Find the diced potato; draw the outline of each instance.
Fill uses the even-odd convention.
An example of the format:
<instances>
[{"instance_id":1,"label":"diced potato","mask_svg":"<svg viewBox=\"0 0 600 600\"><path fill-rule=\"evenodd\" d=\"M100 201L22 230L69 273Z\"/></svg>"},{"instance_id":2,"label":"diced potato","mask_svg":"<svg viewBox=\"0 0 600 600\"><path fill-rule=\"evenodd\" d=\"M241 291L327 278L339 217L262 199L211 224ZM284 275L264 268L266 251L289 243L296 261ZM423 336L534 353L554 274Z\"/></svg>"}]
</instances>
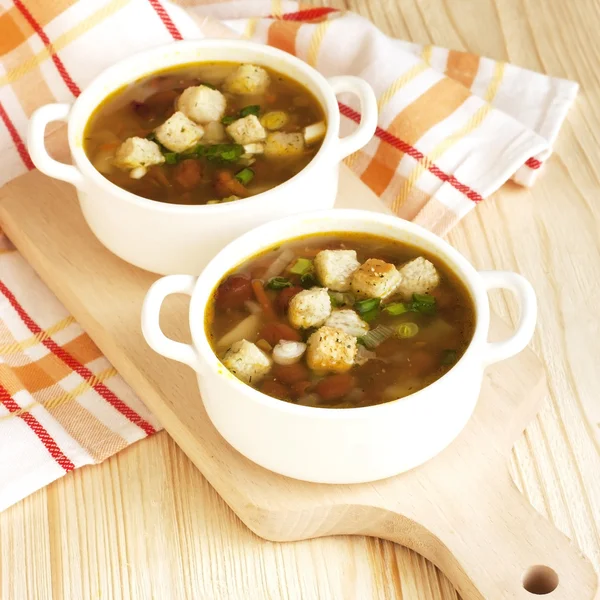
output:
<instances>
[{"instance_id":1,"label":"diced potato","mask_svg":"<svg viewBox=\"0 0 600 600\"><path fill-rule=\"evenodd\" d=\"M319 329L310 336L307 343L307 363L310 368L317 371L342 372L348 371L353 365L357 350L357 338L335 328L324 326Z\"/></svg>"},{"instance_id":2,"label":"diced potato","mask_svg":"<svg viewBox=\"0 0 600 600\"><path fill-rule=\"evenodd\" d=\"M260 121L263 126L264 127L269 130L276 130L280 129L288 122L289 116L283 111L270 111L261 117Z\"/></svg>"},{"instance_id":3,"label":"diced potato","mask_svg":"<svg viewBox=\"0 0 600 600\"><path fill-rule=\"evenodd\" d=\"M204 129L191 120L181 111L177 111L160 126L155 129L156 137L161 144L168 149L174 152L181 153L197 144L204 134Z\"/></svg>"},{"instance_id":4,"label":"diced potato","mask_svg":"<svg viewBox=\"0 0 600 600\"><path fill-rule=\"evenodd\" d=\"M135 167L137 168L131 170L129 174L130 178L138 180L145 176L147 173L147 168L145 167Z\"/></svg>"},{"instance_id":5,"label":"diced potato","mask_svg":"<svg viewBox=\"0 0 600 600\"><path fill-rule=\"evenodd\" d=\"M242 64L232 74L228 76L225 82L225 90L234 94L259 94L264 92L270 83L270 78L266 70L258 66L250 64Z\"/></svg>"},{"instance_id":6,"label":"diced potato","mask_svg":"<svg viewBox=\"0 0 600 600\"><path fill-rule=\"evenodd\" d=\"M253 343L243 339L233 344L225 354L222 360L223 364L238 378L248 384L254 384L260 381L269 371L271 367L271 359L260 349Z\"/></svg>"},{"instance_id":7,"label":"diced potato","mask_svg":"<svg viewBox=\"0 0 600 600\"><path fill-rule=\"evenodd\" d=\"M278 157L295 156L301 154L304 150L304 139L301 133L294 133L274 132L267 135L265 147L265 155L271 157Z\"/></svg>"},{"instance_id":8,"label":"diced potato","mask_svg":"<svg viewBox=\"0 0 600 600\"><path fill-rule=\"evenodd\" d=\"M399 267L399 272L401 277L400 282L396 290L399 293L407 300L411 299L413 294L422 294L427 293L434 289L440 283L440 277L434 265L428 260L423 257L419 257Z\"/></svg>"},{"instance_id":9,"label":"diced potato","mask_svg":"<svg viewBox=\"0 0 600 600\"><path fill-rule=\"evenodd\" d=\"M288 311L288 317L292 326L297 329L302 328L319 327L324 323L331 313L331 300L325 288L315 288L308 290L304 290L295 295L290 301Z\"/></svg>"},{"instance_id":10,"label":"diced potato","mask_svg":"<svg viewBox=\"0 0 600 600\"><path fill-rule=\"evenodd\" d=\"M314 264L317 277L322 285L334 291L345 292L350 289L350 283L352 274L361 266L357 259L357 254L355 250L323 250L317 254L314 260Z\"/></svg>"},{"instance_id":11,"label":"diced potato","mask_svg":"<svg viewBox=\"0 0 600 600\"><path fill-rule=\"evenodd\" d=\"M369 330L369 324L364 321L353 309L341 309L339 310L334 310L326 321L324 326L335 328L355 337L361 337L367 334Z\"/></svg>"},{"instance_id":12,"label":"diced potato","mask_svg":"<svg viewBox=\"0 0 600 600\"><path fill-rule=\"evenodd\" d=\"M223 142L225 139L225 127L221 122L217 121L211 121L204 126L204 135L203 140L204 142L217 143Z\"/></svg>"},{"instance_id":13,"label":"diced potato","mask_svg":"<svg viewBox=\"0 0 600 600\"><path fill-rule=\"evenodd\" d=\"M354 272L351 282L351 291L360 298L379 298L384 299L395 291L401 280L401 276L395 266L378 259L368 259L365 263Z\"/></svg>"},{"instance_id":14,"label":"diced potato","mask_svg":"<svg viewBox=\"0 0 600 600\"><path fill-rule=\"evenodd\" d=\"M264 144L260 143L251 143L253 144L248 144L244 145L244 150L246 154L260 154L264 153Z\"/></svg>"},{"instance_id":15,"label":"diced potato","mask_svg":"<svg viewBox=\"0 0 600 600\"><path fill-rule=\"evenodd\" d=\"M318 141L324 137L326 132L326 127L325 122L321 121L305 127L303 131L304 138L305 144L310 144L314 143Z\"/></svg>"},{"instance_id":16,"label":"diced potato","mask_svg":"<svg viewBox=\"0 0 600 600\"><path fill-rule=\"evenodd\" d=\"M148 167L154 165L162 164L165 159L158 145L154 142L145 138L135 137L130 137L117 149L115 156L114 165L122 169L134 169L138 167Z\"/></svg>"},{"instance_id":17,"label":"diced potato","mask_svg":"<svg viewBox=\"0 0 600 600\"><path fill-rule=\"evenodd\" d=\"M255 115L249 115L235 121L226 128L227 133L229 134L236 143L244 145L251 144L265 140L266 136L266 132Z\"/></svg>"},{"instance_id":18,"label":"diced potato","mask_svg":"<svg viewBox=\"0 0 600 600\"><path fill-rule=\"evenodd\" d=\"M220 91L201 85L187 88L183 92L179 98L177 104L177 108L193 121L202 124L214 121L220 121L226 109L226 100L224 95Z\"/></svg>"}]
</instances>

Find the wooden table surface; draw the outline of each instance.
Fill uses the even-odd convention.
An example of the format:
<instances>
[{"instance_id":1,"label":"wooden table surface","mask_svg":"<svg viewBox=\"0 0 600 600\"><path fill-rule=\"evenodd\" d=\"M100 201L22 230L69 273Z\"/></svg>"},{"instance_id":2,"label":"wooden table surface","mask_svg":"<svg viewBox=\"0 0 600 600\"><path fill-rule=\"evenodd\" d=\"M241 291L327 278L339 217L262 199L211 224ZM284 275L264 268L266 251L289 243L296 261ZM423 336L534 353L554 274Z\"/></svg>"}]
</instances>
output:
<instances>
[{"instance_id":1,"label":"wooden table surface","mask_svg":"<svg viewBox=\"0 0 600 600\"><path fill-rule=\"evenodd\" d=\"M531 191L508 185L472 212L447 238L479 268L513 269L527 275L539 294L540 318L533 345L546 367L550 394L539 417L531 424L514 449L512 463L514 478L532 504L575 541L600 571L600 405L596 393L600 386L600 370L595 363L600 353L598 306L600 299L600 171L598 167L600 119L599 43L600 7L596 0L336 0L316 3L349 8L373 20L386 33L401 38L476 52L536 70L579 81L583 89L563 128L551 163ZM1 600L114 598L219 600L320 599L350 600L353 581L361 580L361 591L371 588L369 599L445 600L459 597L444 576L416 553L378 539L341 537L286 544L265 542L247 530L164 432L131 447L97 466L80 469L0 514L0 596ZM516 315L513 304L499 294L492 299L494 310L513 323Z\"/></svg>"}]
</instances>

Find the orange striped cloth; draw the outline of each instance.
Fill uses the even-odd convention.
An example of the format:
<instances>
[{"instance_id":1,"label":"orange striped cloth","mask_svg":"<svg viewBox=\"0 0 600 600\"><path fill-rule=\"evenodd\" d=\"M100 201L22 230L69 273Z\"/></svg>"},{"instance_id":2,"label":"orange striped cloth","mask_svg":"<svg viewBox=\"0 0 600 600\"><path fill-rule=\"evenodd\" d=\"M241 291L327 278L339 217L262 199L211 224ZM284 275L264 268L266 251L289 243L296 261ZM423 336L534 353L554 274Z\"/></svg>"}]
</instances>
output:
<instances>
[{"instance_id":1,"label":"orange striped cloth","mask_svg":"<svg viewBox=\"0 0 600 600\"><path fill-rule=\"evenodd\" d=\"M369 81L377 93L380 115L376 135L364 149L347 159L347 164L398 215L416 221L438 233L445 232L478 203L510 179L529 186L548 157L561 125L577 93L576 84L475 55L388 38L358 15L281 0L248 0L218 3L199 0L180 0L179 5L161 0L0 0L0 185L33 168L23 141L29 116L41 104L72 101L98 72L133 52L183 38L214 37L242 37L279 47L300 57L326 75L355 74ZM78 466L97 462L159 429L158 423L8 241L0 236L0 510ZM355 97L339 97L343 133L350 131L360 119ZM60 124L48 132L50 147L65 143Z\"/></svg>"}]
</instances>

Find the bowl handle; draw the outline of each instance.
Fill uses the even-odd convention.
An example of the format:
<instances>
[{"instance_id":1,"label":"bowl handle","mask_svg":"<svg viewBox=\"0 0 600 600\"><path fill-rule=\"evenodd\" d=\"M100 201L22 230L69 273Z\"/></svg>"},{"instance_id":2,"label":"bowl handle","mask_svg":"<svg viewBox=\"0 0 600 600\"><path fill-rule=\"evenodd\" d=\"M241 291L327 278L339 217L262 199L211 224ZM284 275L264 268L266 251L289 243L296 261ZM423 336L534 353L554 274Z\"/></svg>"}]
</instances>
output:
<instances>
[{"instance_id":1,"label":"bowl handle","mask_svg":"<svg viewBox=\"0 0 600 600\"><path fill-rule=\"evenodd\" d=\"M169 294L182 293L192 296L197 277L189 275L169 275L158 280L150 287L144 300L141 318L142 332L147 343L154 351L168 358L184 363L197 371L198 367L198 357L196 351L192 345L175 341L165 336L161 329L159 320L160 312L164 300Z\"/></svg>"},{"instance_id":2,"label":"bowl handle","mask_svg":"<svg viewBox=\"0 0 600 600\"><path fill-rule=\"evenodd\" d=\"M32 161L40 171L49 176L70 183L80 190L84 187L85 180L80 171L74 166L57 161L48 154L45 144L45 131L48 124L53 121L67 121L72 105L65 103L57 103L43 106L37 109L32 115L29 122L27 138L27 145Z\"/></svg>"},{"instance_id":3,"label":"bowl handle","mask_svg":"<svg viewBox=\"0 0 600 600\"><path fill-rule=\"evenodd\" d=\"M515 332L510 338L499 342L488 342L484 354L484 363L488 365L508 358L522 351L532 338L535 328L537 317L537 302L534 290L530 283L522 276L513 272L503 271L483 271L479 273L482 278L486 290L499 289L506 289L511 291L517 296L520 307L520 319Z\"/></svg>"},{"instance_id":4,"label":"bowl handle","mask_svg":"<svg viewBox=\"0 0 600 600\"><path fill-rule=\"evenodd\" d=\"M353 76L336 76L327 79L330 85L336 95L343 92L348 92L353 93L359 97L361 118L358 126L354 132L340 139L340 160L355 152L366 145L374 135L376 130L378 118L378 112L376 96L371 86L363 79Z\"/></svg>"}]
</instances>

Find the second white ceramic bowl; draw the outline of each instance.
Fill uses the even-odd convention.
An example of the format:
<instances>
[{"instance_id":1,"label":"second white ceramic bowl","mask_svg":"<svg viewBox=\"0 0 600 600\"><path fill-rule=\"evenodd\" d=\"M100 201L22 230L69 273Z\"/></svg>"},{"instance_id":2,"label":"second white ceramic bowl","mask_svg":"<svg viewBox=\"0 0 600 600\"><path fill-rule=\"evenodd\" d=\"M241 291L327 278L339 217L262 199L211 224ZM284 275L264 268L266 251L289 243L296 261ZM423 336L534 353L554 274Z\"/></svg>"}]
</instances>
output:
<instances>
[{"instance_id":1,"label":"second white ceramic bowl","mask_svg":"<svg viewBox=\"0 0 600 600\"><path fill-rule=\"evenodd\" d=\"M535 294L530 284L520 275L509 272L478 272L463 256L434 234L400 218L367 211L349 210L331 210L276 221L257 228L234 241L213 258L198 278L181 275L162 278L151 287L145 299L142 317L142 331L149 345L158 353L186 364L196 370L201 395L209 417L223 437L240 452L263 467L294 478L323 483L356 483L378 480L406 471L428 460L445 448L462 430L473 412L480 390L485 366L520 352L528 343L534 331L537 309ZM431 385L407 397L384 404L361 408L335 409L306 407L274 399L243 383L226 369L212 350L205 332L205 311L212 293L223 276L245 260L271 247L300 236L334 232L356 232L377 235L418 246L436 256L450 267L466 285L475 305L476 323L473 338L464 355L450 371ZM487 289L507 288L517 294L521 309L520 321L513 336L502 342L487 342L490 317ZM159 313L164 298L173 292L190 294L189 322L192 338L191 346L165 338L159 326Z\"/></svg>"},{"instance_id":2,"label":"second white ceramic bowl","mask_svg":"<svg viewBox=\"0 0 600 600\"><path fill-rule=\"evenodd\" d=\"M359 78L348 76L325 78L309 65L289 54L275 48L249 42L226 39L177 42L140 53L118 63L101 73L84 91L73 104L52 104L41 107L31 117L28 135L28 148L35 165L46 175L71 183L76 187L83 215L94 234L112 252L126 261L144 269L161 274L181 273L198 274L212 256L227 243L257 225L280 217L333 207L337 193L339 164L342 159L364 146L374 134L377 123L377 106L374 92L366 82ZM114 185L94 168L83 150L84 131L90 116L108 95L141 77L175 66L210 61L248 62L265 66L284 73L308 88L320 103L326 116L328 129L320 150L308 166L290 180L268 191L247 199L225 204L195 206L166 204L140 197ZM68 121L68 143L75 166L59 163L50 157L43 141L47 124L56 120ZM339 138L340 117L335 94L350 91L359 97L362 119L356 130L343 139Z\"/></svg>"}]
</instances>

